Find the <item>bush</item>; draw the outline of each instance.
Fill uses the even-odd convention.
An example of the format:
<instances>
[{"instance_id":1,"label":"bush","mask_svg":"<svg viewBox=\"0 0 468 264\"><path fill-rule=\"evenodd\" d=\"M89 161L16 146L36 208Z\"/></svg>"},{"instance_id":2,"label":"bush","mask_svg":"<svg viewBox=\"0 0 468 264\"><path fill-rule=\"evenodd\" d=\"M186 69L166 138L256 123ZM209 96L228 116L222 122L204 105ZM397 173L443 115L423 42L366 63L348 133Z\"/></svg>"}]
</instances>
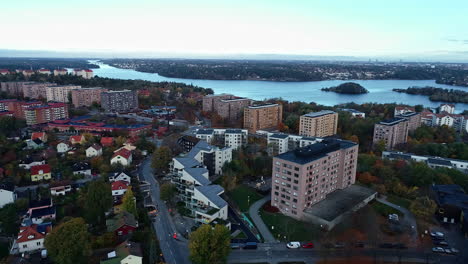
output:
<instances>
[{"instance_id":1,"label":"bush","mask_svg":"<svg viewBox=\"0 0 468 264\"><path fill-rule=\"evenodd\" d=\"M280 210L276 207L271 205L271 202L268 202L264 204L262 208L267 212L272 213L278 213L279 211Z\"/></svg>"}]
</instances>

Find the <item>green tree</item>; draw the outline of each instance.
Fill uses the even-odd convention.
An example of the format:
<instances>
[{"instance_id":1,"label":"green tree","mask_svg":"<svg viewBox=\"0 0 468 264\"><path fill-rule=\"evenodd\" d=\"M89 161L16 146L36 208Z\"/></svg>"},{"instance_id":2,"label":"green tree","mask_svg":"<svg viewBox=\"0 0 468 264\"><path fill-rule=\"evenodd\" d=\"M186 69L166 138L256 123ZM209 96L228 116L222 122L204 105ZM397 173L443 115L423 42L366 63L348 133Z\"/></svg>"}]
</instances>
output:
<instances>
[{"instance_id":1,"label":"green tree","mask_svg":"<svg viewBox=\"0 0 468 264\"><path fill-rule=\"evenodd\" d=\"M428 220L430 220L433 216L437 208L437 204L427 196L423 196L425 197L418 197L414 200L411 203L409 208L411 212L417 216L418 217Z\"/></svg>"},{"instance_id":2,"label":"green tree","mask_svg":"<svg viewBox=\"0 0 468 264\"><path fill-rule=\"evenodd\" d=\"M226 263L228 255L230 251L230 232L225 226L221 225L216 225L213 229L211 225L203 225L195 231L191 233L189 240L190 259L196 264L217 264Z\"/></svg>"},{"instance_id":3,"label":"green tree","mask_svg":"<svg viewBox=\"0 0 468 264\"><path fill-rule=\"evenodd\" d=\"M10 236L17 235L18 231L18 222L19 220L17 212L17 208L16 204L12 203L5 205L4 207L0 209L0 227L1 233L5 234Z\"/></svg>"},{"instance_id":4,"label":"green tree","mask_svg":"<svg viewBox=\"0 0 468 264\"><path fill-rule=\"evenodd\" d=\"M89 184L87 191L84 198L84 202L85 216L87 220L90 224L99 225L105 224L105 212L109 210L112 206L113 201L112 196L111 188L110 184L106 183L102 181L94 181Z\"/></svg>"},{"instance_id":5,"label":"green tree","mask_svg":"<svg viewBox=\"0 0 468 264\"><path fill-rule=\"evenodd\" d=\"M167 147L166 146L162 146L155 151L152 158L152 167L159 172L165 172L168 170L169 164L172 158L172 154L171 150Z\"/></svg>"},{"instance_id":6,"label":"green tree","mask_svg":"<svg viewBox=\"0 0 468 264\"><path fill-rule=\"evenodd\" d=\"M137 213L136 203L135 198L133 194L133 192L130 187L125 193L122 199L122 209L132 214L136 217L138 216Z\"/></svg>"},{"instance_id":7,"label":"green tree","mask_svg":"<svg viewBox=\"0 0 468 264\"><path fill-rule=\"evenodd\" d=\"M55 263L68 264L83 263L87 263L87 256L89 256L91 252L90 242L90 238L85 221L81 218L72 218L72 219L59 225L55 228L46 236L45 245L48 253Z\"/></svg>"},{"instance_id":8,"label":"green tree","mask_svg":"<svg viewBox=\"0 0 468 264\"><path fill-rule=\"evenodd\" d=\"M160 186L160 198L165 201L170 201L174 196L176 192L176 186L173 184L169 183L165 183Z\"/></svg>"}]
</instances>

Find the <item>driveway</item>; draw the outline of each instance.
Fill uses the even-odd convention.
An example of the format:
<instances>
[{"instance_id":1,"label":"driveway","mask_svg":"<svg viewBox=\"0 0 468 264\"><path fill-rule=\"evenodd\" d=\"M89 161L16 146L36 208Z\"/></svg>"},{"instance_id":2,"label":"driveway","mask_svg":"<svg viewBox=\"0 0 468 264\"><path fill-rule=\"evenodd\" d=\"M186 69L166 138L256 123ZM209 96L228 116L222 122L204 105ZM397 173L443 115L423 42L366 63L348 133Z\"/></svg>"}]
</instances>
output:
<instances>
[{"instance_id":1,"label":"driveway","mask_svg":"<svg viewBox=\"0 0 468 264\"><path fill-rule=\"evenodd\" d=\"M277 241L263 221L259 214L259 211L262 206L268 201L272 198L268 195L263 198L255 202L249 209L249 214L251 218L264 240L264 242L269 243L277 242Z\"/></svg>"},{"instance_id":2,"label":"driveway","mask_svg":"<svg viewBox=\"0 0 468 264\"><path fill-rule=\"evenodd\" d=\"M415 218L413 214L407 209L398 205L392 203L386 200L386 198L376 198L377 201L393 208L401 212L404 216L403 220L410 228L411 232L410 232L413 242L413 243L417 243L418 238L417 223Z\"/></svg>"}]
</instances>

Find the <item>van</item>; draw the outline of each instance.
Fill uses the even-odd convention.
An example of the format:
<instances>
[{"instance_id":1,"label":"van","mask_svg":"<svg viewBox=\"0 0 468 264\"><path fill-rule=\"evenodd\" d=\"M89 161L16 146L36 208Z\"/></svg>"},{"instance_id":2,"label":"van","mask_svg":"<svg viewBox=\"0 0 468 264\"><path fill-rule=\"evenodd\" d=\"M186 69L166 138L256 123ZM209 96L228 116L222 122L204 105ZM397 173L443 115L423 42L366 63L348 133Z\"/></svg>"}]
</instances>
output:
<instances>
[{"instance_id":1,"label":"van","mask_svg":"<svg viewBox=\"0 0 468 264\"><path fill-rule=\"evenodd\" d=\"M257 249L257 243L255 242L248 242L244 245L243 249Z\"/></svg>"}]
</instances>

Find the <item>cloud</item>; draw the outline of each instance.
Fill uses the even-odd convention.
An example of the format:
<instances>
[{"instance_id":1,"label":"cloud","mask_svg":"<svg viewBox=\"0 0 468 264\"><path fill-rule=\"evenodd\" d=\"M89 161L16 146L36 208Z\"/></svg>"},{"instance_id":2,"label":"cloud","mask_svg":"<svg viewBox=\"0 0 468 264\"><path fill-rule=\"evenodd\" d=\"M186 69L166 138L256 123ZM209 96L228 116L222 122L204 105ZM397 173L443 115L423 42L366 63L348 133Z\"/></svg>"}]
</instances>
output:
<instances>
[{"instance_id":1,"label":"cloud","mask_svg":"<svg viewBox=\"0 0 468 264\"><path fill-rule=\"evenodd\" d=\"M464 44L468 44L468 39L459 39L451 38L447 38L444 40L451 42L459 43Z\"/></svg>"}]
</instances>

